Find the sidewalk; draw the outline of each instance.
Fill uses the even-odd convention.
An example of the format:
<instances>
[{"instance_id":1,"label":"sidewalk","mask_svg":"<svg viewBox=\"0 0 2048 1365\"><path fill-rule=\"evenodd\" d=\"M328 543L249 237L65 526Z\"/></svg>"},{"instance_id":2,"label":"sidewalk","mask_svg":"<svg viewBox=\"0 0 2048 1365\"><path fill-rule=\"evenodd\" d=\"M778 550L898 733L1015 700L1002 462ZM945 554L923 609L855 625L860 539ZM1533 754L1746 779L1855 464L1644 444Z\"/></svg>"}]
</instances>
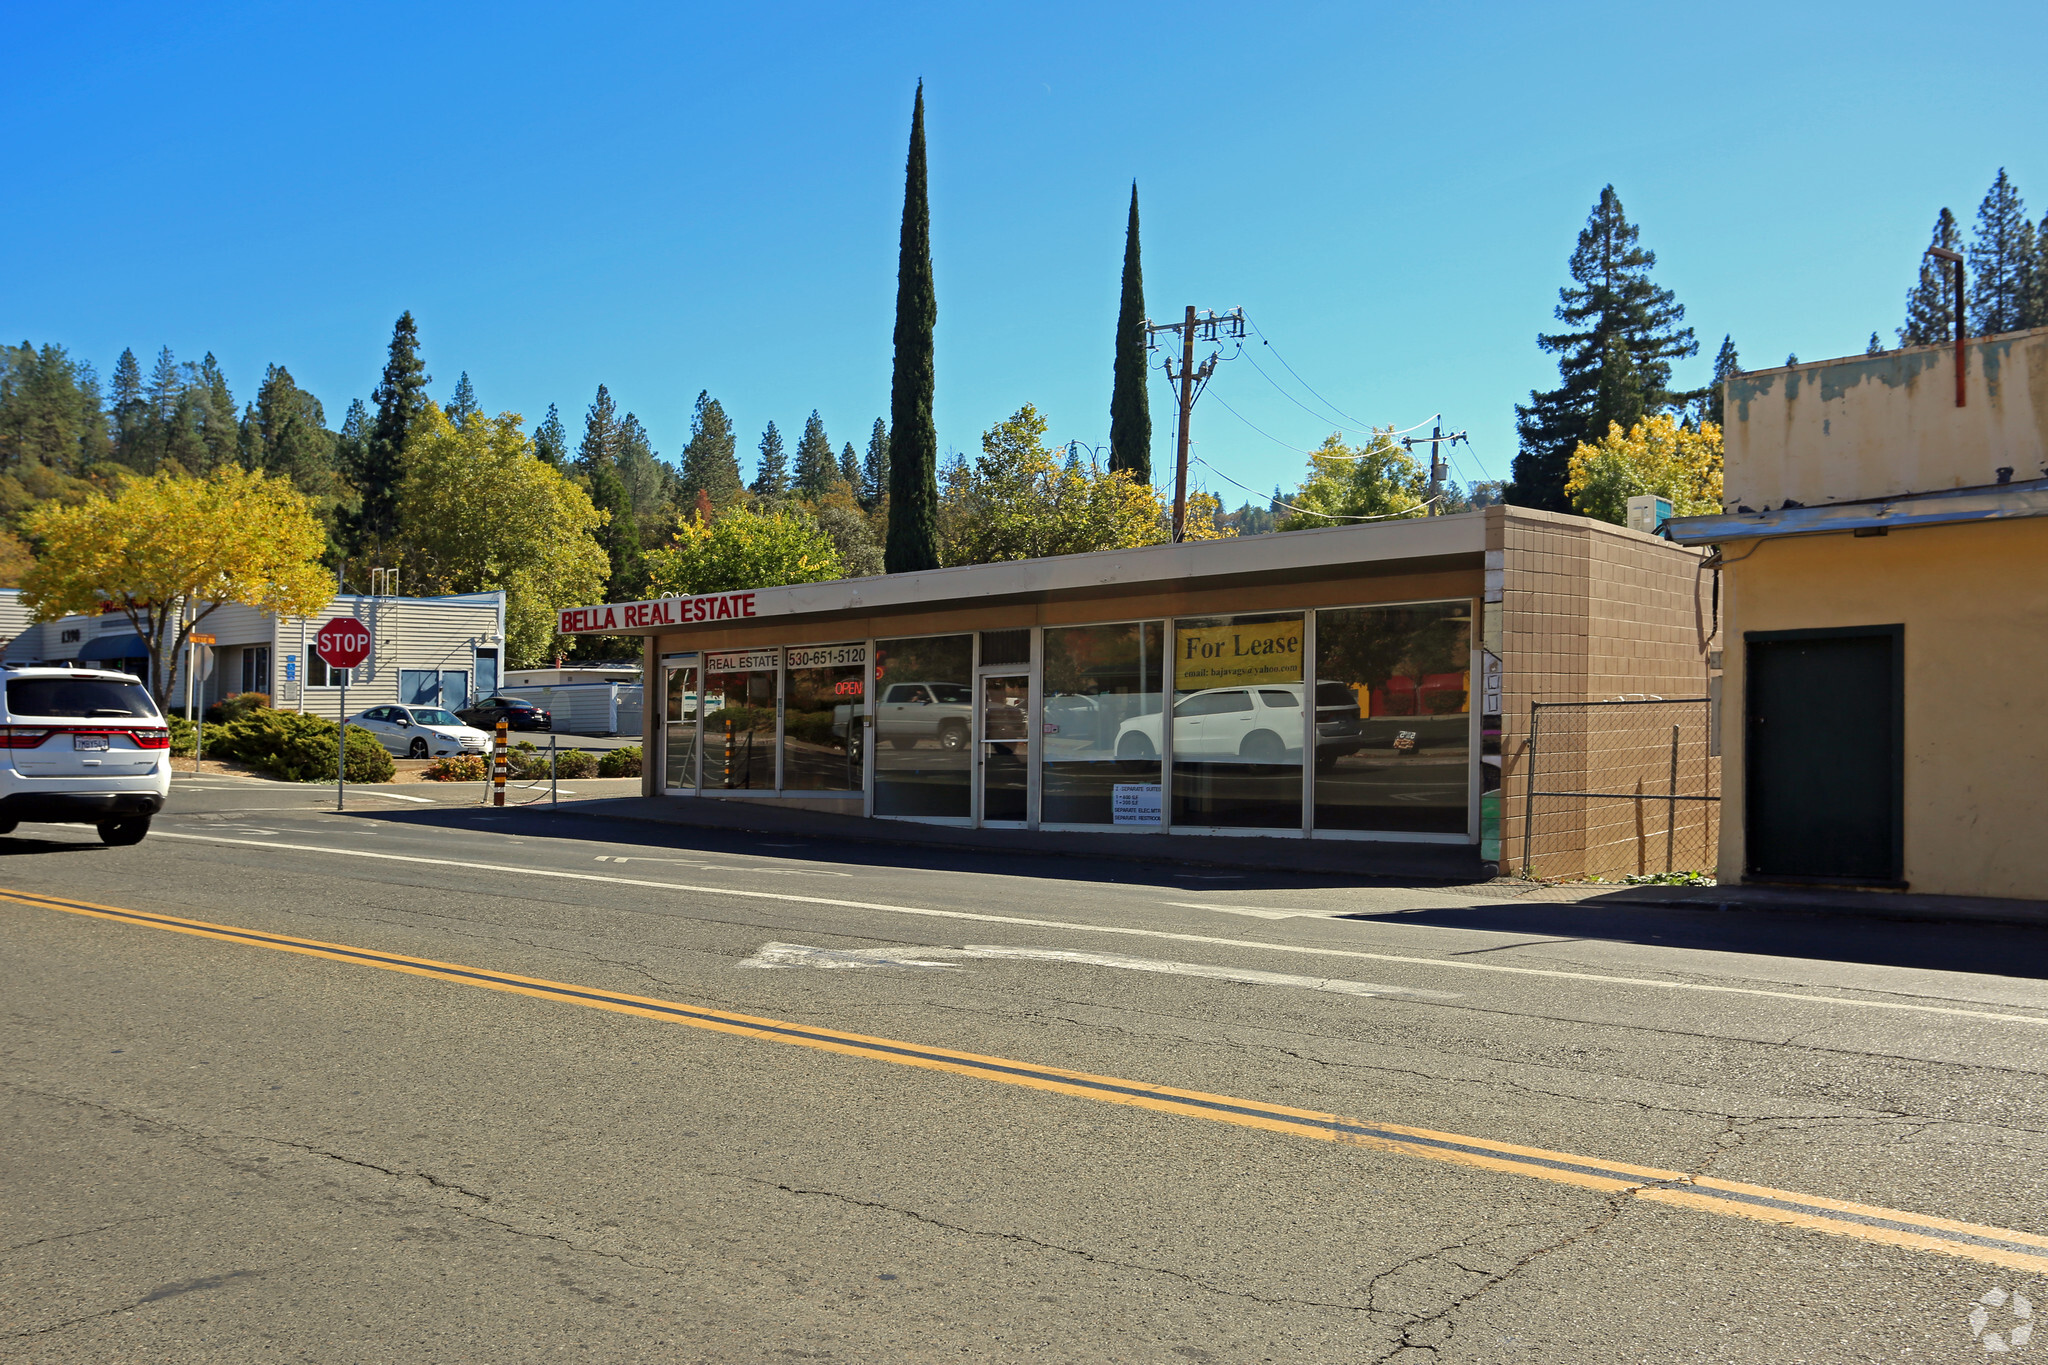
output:
<instances>
[{"instance_id":1,"label":"sidewalk","mask_svg":"<svg viewBox=\"0 0 2048 1365\"><path fill-rule=\"evenodd\" d=\"M577 802L576 817L597 820L621 820L886 845L973 849L1000 852L1250 869L1266 872L1347 872L1366 880L1415 881L1463 885L1497 881L1493 867L1480 861L1473 846L1384 841L1179 836L975 829L778 808L747 801L638 797Z\"/></svg>"},{"instance_id":2,"label":"sidewalk","mask_svg":"<svg viewBox=\"0 0 2048 1365\"><path fill-rule=\"evenodd\" d=\"M1791 915L1851 916L1856 918L1942 923L2003 924L2048 928L2048 901L1754 885L1712 886L1646 886L1612 887L1584 884L1552 887L1532 893L1528 899L1554 903L1562 901L1601 906L1640 906L1670 909L1776 912Z\"/></svg>"}]
</instances>

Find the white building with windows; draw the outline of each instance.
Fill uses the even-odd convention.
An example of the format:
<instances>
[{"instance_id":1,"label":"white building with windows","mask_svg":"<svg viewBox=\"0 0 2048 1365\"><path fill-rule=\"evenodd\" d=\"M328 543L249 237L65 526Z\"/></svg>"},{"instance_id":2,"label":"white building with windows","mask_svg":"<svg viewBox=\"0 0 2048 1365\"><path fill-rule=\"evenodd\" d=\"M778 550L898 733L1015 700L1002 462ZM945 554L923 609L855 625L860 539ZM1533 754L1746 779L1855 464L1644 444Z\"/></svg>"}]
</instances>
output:
<instances>
[{"instance_id":1,"label":"white building with windows","mask_svg":"<svg viewBox=\"0 0 2048 1365\"><path fill-rule=\"evenodd\" d=\"M306 617L282 616L233 603L214 610L197 629L215 638L194 693L200 708L233 694L255 692L270 696L275 707L339 718L342 678L319 659L311 643L322 624L340 615L360 620L373 636L372 656L347 679L349 712L380 704L467 706L498 689L502 675L505 594L494 592L436 597L337 595L322 611ZM16 589L0 590L0 635L5 635L5 664L83 664L123 670L147 679L148 651L124 615L74 616L35 624ZM183 707L185 690L181 676L172 707Z\"/></svg>"}]
</instances>

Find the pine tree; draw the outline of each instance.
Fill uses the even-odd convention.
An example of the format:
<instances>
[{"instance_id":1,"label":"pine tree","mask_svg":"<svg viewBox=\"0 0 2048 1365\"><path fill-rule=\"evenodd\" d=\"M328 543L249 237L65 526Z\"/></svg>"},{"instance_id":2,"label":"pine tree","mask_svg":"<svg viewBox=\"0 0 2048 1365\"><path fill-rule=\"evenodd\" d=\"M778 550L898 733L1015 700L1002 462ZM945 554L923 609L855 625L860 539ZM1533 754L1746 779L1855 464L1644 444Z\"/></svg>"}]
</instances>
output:
<instances>
[{"instance_id":1,"label":"pine tree","mask_svg":"<svg viewBox=\"0 0 2048 1365\"><path fill-rule=\"evenodd\" d=\"M345 484L353 488L360 488L367 463L372 424L367 408L361 399L352 399L337 437L335 459L337 470Z\"/></svg>"},{"instance_id":2,"label":"pine tree","mask_svg":"<svg viewBox=\"0 0 2048 1365\"><path fill-rule=\"evenodd\" d=\"M895 323L890 425L890 512L885 559L887 573L914 572L939 567L938 534L937 440L933 410L935 390L934 333L937 311L931 258L923 94L920 80L915 98L906 170L906 186L899 245L899 276Z\"/></svg>"},{"instance_id":3,"label":"pine tree","mask_svg":"<svg viewBox=\"0 0 2048 1365\"><path fill-rule=\"evenodd\" d=\"M1604 438L1612 426L1618 426L1625 433L1643 419L1645 406L1642 386L1627 343L1620 336L1610 336L1599 375L1589 426L1594 440Z\"/></svg>"},{"instance_id":4,"label":"pine tree","mask_svg":"<svg viewBox=\"0 0 2048 1365\"><path fill-rule=\"evenodd\" d=\"M1670 290L1658 288L1649 277L1656 255L1638 245L1639 229L1630 223L1611 184L1603 189L1569 263L1575 285L1562 287L1556 317L1573 330L1537 337L1542 350L1559 355L1560 388L1532 393L1530 405L1516 405L1520 447L1515 459L1510 501L1543 510L1571 511L1564 488L1570 456L1580 443L1605 434L1592 429L1602 374L1607 365L1610 338L1625 345L1645 412L1657 412L1694 396L1670 390L1671 361L1696 354L1698 347L1692 329L1681 326L1685 312Z\"/></svg>"},{"instance_id":5,"label":"pine tree","mask_svg":"<svg viewBox=\"0 0 2048 1365\"><path fill-rule=\"evenodd\" d=\"M459 428L471 416L481 414L469 376L464 370L461 374L453 394L444 411L450 422Z\"/></svg>"},{"instance_id":6,"label":"pine tree","mask_svg":"<svg viewBox=\"0 0 2048 1365\"><path fill-rule=\"evenodd\" d=\"M544 420L535 431L533 440L535 456L557 469L564 468L568 459L568 450L566 442L566 432L556 405L551 403Z\"/></svg>"},{"instance_id":7,"label":"pine tree","mask_svg":"<svg viewBox=\"0 0 2048 1365\"><path fill-rule=\"evenodd\" d=\"M2030 328L2048 326L2048 215L2045 215L2034 231L2034 253L2028 281L2028 305L2025 325Z\"/></svg>"},{"instance_id":8,"label":"pine tree","mask_svg":"<svg viewBox=\"0 0 2048 1365\"><path fill-rule=\"evenodd\" d=\"M0 468L27 482L31 497L47 495L48 482L37 475L45 470L67 475L82 472L106 452L106 428L96 376L90 366L72 361L63 347L47 342L39 349L25 340L20 347L0 346Z\"/></svg>"},{"instance_id":9,"label":"pine tree","mask_svg":"<svg viewBox=\"0 0 2048 1365\"><path fill-rule=\"evenodd\" d=\"M758 497L770 500L782 499L789 492L789 478L788 463L783 439L775 424L771 420L767 425L759 444L759 460L756 478L750 489Z\"/></svg>"},{"instance_id":10,"label":"pine tree","mask_svg":"<svg viewBox=\"0 0 2048 1365\"><path fill-rule=\"evenodd\" d=\"M1870 356L1883 355L1886 349L1877 331L1873 330L1866 348L1865 355Z\"/></svg>"},{"instance_id":11,"label":"pine tree","mask_svg":"<svg viewBox=\"0 0 2048 1365\"><path fill-rule=\"evenodd\" d=\"M613 600L628 600L637 598L645 584L643 550L629 492L614 465L608 459L595 465L589 475L589 494L592 504L607 516L606 524L598 531L598 540L605 550L610 564L607 591Z\"/></svg>"},{"instance_id":12,"label":"pine tree","mask_svg":"<svg viewBox=\"0 0 2048 1365\"><path fill-rule=\"evenodd\" d=\"M1947 263L1922 255L1917 283L1908 293L1905 323L1897 330L1901 347L1940 344L1954 335L1952 267ZM1940 210L1932 234L1931 246L1954 250L1961 248L1960 229L1952 212L1945 207Z\"/></svg>"},{"instance_id":13,"label":"pine tree","mask_svg":"<svg viewBox=\"0 0 2048 1365\"><path fill-rule=\"evenodd\" d=\"M1133 181L1124 257L1120 308L1115 337L1110 435L1110 469L1129 471L1137 483L1151 483L1151 422L1149 407L1146 323L1140 251L1138 193Z\"/></svg>"},{"instance_id":14,"label":"pine tree","mask_svg":"<svg viewBox=\"0 0 2048 1365\"><path fill-rule=\"evenodd\" d=\"M795 491L806 498L818 500L829 494L839 473L831 444L818 411L814 410L807 420L797 447L794 480Z\"/></svg>"},{"instance_id":15,"label":"pine tree","mask_svg":"<svg viewBox=\"0 0 2048 1365\"><path fill-rule=\"evenodd\" d=\"M884 420L877 418L874 424L866 451L862 469L863 509L873 513L882 503L890 489L889 433Z\"/></svg>"},{"instance_id":16,"label":"pine tree","mask_svg":"<svg viewBox=\"0 0 2048 1365\"><path fill-rule=\"evenodd\" d=\"M2012 185L2003 167L1978 209L1976 227L1966 252L1969 275L1966 303L1972 335L1985 336L2017 330L2023 325L2034 247L2032 227L2016 188Z\"/></svg>"},{"instance_id":17,"label":"pine tree","mask_svg":"<svg viewBox=\"0 0 2048 1365\"><path fill-rule=\"evenodd\" d=\"M254 407L259 439L260 462L253 466L290 479L300 491L317 496L331 491L336 460L336 438L326 429L324 411L316 396L298 387L286 368L273 364L268 367Z\"/></svg>"},{"instance_id":18,"label":"pine tree","mask_svg":"<svg viewBox=\"0 0 2048 1365\"><path fill-rule=\"evenodd\" d=\"M693 413L690 439L684 451L681 464L681 492L683 505L694 505L701 493L715 510L721 511L743 498L745 488L736 453L736 440L732 426L719 401L710 398L707 391L700 391Z\"/></svg>"},{"instance_id":19,"label":"pine tree","mask_svg":"<svg viewBox=\"0 0 2048 1365\"><path fill-rule=\"evenodd\" d=\"M361 460L358 484L361 505L350 527L350 539L356 554L381 555L399 530L399 491L405 471L405 446L413 428L425 414L429 400L425 387L432 381L420 359L416 323L408 310L395 323L381 380L373 396L377 411Z\"/></svg>"},{"instance_id":20,"label":"pine tree","mask_svg":"<svg viewBox=\"0 0 2048 1365\"><path fill-rule=\"evenodd\" d=\"M123 351L117 363L109 397L111 422L113 429L113 458L134 468L143 468L141 448L144 439L146 400L138 361L131 347Z\"/></svg>"},{"instance_id":21,"label":"pine tree","mask_svg":"<svg viewBox=\"0 0 2048 1365\"><path fill-rule=\"evenodd\" d=\"M1708 392L1707 411L1709 419L1717 425L1725 427L1725 397L1727 380L1741 373L1738 353L1731 336L1725 335L1714 359L1713 378Z\"/></svg>"},{"instance_id":22,"label":"pine tree","mask_svg":"<svg viewBox=\"0 0 2048 1365\"><path fill-rule=\"evenodd\" d=\"M838 477L851 491L857 503L866 504L862 484L861 459L850 441L845 443L839 458Z\"/></svg>"},{"instance_id":23,"label":"pine tree","mask_svg":"<svg viewBox=\"0 0 2048 1365\"><path fill-rule=\"evenodd\" d=\"M618 452L618 423L615 404L604 384L600 383L592 403L586 414L585 432L578 448L576 459L577 468L588 478L594 478L598 470L611 468L615 463Z\"/></svg>"},{"instance_id":24,"label":"pine tree","mask_svg":"<svg viewBox=\"0 0 2048 1365\"><path fill-rule=\"evenodd\" d=\"M642 544L659 533L659 528L670 520L677 498L677 483L674 472L658 455L637 416L629 412L618 422L615 467L626 489Z\"/></svg>"},{"instance_id":25,"label":"pine tree","mask_svg":"<svg viewBox=\"0 0 2048 1365\"><path fill-rule=\"evenodd\" d=\"M236 462L239 436L237 413L225 375L214 355L209 351L198 368L191 389L194 410L198 421L198 435L203 451L200 469L207 472Z\"/></svg>"}]
</instances>

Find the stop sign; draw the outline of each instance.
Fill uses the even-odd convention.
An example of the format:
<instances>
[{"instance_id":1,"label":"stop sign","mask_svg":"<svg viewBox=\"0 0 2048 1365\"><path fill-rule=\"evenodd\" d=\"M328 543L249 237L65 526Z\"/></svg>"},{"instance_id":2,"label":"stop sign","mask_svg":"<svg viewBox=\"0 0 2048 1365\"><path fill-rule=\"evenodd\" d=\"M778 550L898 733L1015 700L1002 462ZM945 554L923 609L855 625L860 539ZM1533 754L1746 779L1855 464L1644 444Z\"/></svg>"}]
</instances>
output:
<instances>
[{"instance_id":1,"label":"stop sign","mask_svg":"<svg viewBox=\"0 0 2048 1365\"><path fill-rule=\"evenodd\" d=\"M315 636L315 646L323 660L332 668L351 669L362 663L370 652L372 641L370 633L361 623L351 618L336 618L323 626Z\"/></svg>"}]
</instances>

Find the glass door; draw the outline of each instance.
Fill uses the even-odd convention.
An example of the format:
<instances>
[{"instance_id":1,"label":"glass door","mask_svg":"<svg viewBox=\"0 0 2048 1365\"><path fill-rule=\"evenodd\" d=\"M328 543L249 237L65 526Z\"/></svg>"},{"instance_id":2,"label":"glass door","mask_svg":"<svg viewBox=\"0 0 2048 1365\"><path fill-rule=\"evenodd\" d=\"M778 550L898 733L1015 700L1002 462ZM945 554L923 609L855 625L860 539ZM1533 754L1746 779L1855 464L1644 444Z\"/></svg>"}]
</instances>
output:
<instances>
[{"instance_id":1,"label":"glass door","mask_svg":"<svg viewBox=\"0 0 2048 1365\"><path fill-rule=\"evenodd\" d=\"M698 743L698 667L695 656L665 664L664 689L664 789L671 792L693 792L697 784Z\"/></svg>"},{"instance_id":2,"label":"glass door","mask_svg":"<svg viewBox=\"0 0 2048 1365\"><path fill-rule=\"evenodd\" d=\"M1031 690L1028 672L984 674L979 680L976 710L979 823L1022 826L1029 818L1029 777L1031 769Z\"/></svg>"},{"instance_id":3,"label":"glass door","mask_svg":"<svg viewBox=\"0 0 2048 1365\"><path fill-rule=\"evenodd\" d=\"M778 787L779 651L770 650L705 655L704 750L701 784L703 790L774 792Z\"/></svg>"}]
</instances>

